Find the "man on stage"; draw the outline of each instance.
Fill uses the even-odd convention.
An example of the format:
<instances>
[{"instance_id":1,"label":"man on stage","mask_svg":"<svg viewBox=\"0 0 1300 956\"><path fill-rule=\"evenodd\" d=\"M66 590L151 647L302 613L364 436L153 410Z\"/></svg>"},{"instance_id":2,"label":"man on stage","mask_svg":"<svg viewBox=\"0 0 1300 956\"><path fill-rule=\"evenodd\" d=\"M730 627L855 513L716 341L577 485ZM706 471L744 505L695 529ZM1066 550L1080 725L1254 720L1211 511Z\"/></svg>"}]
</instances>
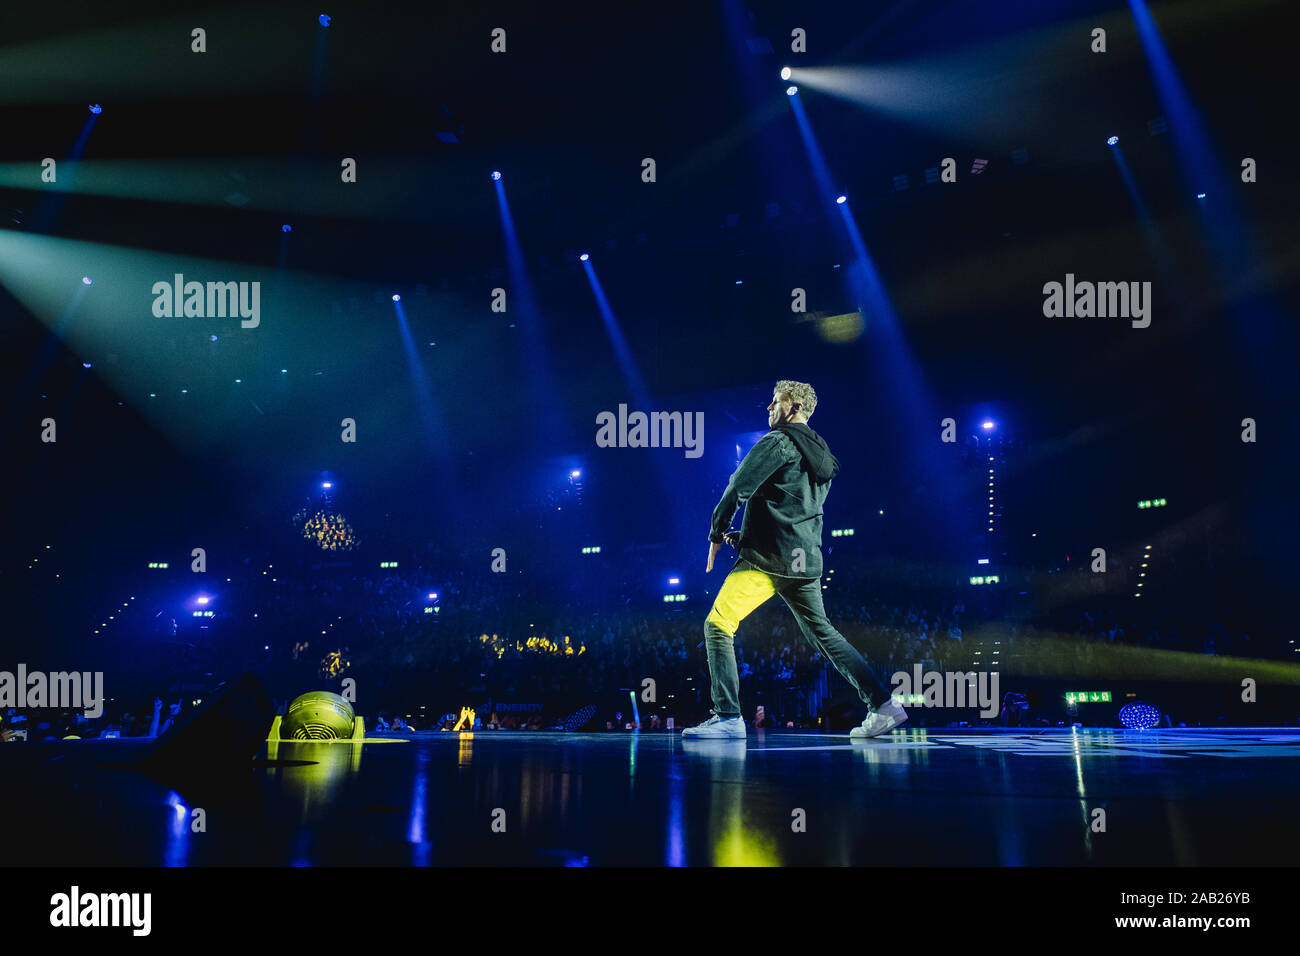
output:
<instances>
[{"instance_id":1,"label":"man on stage","mask_svg":"<svg viewBox=\"0 0 1300 956\"><path fill-rule=\"evenodd\" d=\"M703 724L683 730L684 738L746 738L746 729L741 714L733 638L741 621L774 594L779 594L792 612L803 635L851 683L870 710L866 719L849 734L854 738L875 737L905 722L907 713L878 682L859 653L829 622L824 611L820 579L822 572L821 541L823 505L840 466L822 438L807 425L818 401L810 384L786 380L777 382L768 408L770 432L756 443L737 468L713 513L706 573L712 570L715 557L723 542L739 550L739 558L721 586L704 626L714 714ZM727 530L740 504L746 504L740 534Z\"/></svg>"}]
</instances>

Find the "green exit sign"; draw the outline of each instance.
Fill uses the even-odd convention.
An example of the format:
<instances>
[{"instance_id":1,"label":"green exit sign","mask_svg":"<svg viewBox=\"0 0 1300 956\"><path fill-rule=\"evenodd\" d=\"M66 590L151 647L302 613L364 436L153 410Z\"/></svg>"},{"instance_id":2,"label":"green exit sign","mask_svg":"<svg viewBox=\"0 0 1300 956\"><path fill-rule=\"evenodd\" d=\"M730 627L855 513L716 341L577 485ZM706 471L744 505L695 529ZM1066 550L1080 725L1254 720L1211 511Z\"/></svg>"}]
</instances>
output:
<instances>
[{"instance_id":1,"label":"green exit sign","mask_svg":"<svg viewBox=\"0 0 1300 956\"><path fill-rule=\"evenodd\" d=\"M1111 692L1107 691L1090 691L1088 692L1067 692L1065 696L1067 703L1073 705L1085 703L1090 703L1111 702Z\"/></svg>"}]
</instances>

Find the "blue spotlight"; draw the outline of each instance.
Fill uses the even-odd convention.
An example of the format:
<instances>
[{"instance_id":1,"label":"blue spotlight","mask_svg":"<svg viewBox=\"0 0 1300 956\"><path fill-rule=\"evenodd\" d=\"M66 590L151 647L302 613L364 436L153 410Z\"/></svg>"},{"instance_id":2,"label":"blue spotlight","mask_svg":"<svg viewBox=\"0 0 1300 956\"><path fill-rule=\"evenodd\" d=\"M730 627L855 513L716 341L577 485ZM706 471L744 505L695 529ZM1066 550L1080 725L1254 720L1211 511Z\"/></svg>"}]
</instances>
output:
<instances>
[{"instance_id":1,"label":"blue spotlight","mask_svg":"<svg viewBox=\"0 0 1300 956\"><path fill-rule=\"evenodd\" d=\"M1115 146L1118 142L1118 136L1111 136L1106 141L1108 146Z\"/></svg>"},{"instance_id":2,"label":"blue spotlight","mask_svg":"<svg viewBox=\"0 0 1300 956\"><path fill-rule=\"evenodd\" d=\"M218 341L218 336L214 334L213 333L210 337L210 341L214 342Z\"/></svg>"},{"instance_id":3,"label":"blue spotlight","mask_svg":"<svg viewBox=\"0 0 1300 956\"><path fill-rule=\"evenodd\" d=\"M83 362L83 368L89 369L92 367L92 363L88 362Z\"/></svg>"},{"instance_id":4,"label":"blue spotlight","mask_svg":"<svg viewBox=\"0 0 1300 956\"><path fill-rule=\"evenodd\" d=\"M583 253L579 257L581 261L589 261L589 256L587 253Z\"/></svg>"},{"instance_id":5,"label":"blue spotlight","mask_svg":"<svg viewBox=\"0 0 1300 956\"><path fill-rule=\"evenodd\" d=\"M331 489L333 486L332 482L326 481L321 484L323 489Z\"/></svg>"},{"instance_id":6,"label":"blue spotlight","mask_svg":"<svg viewBox=\"0 0 1300 956\"><path fill-rule=\"evenodd\" d=\"M98 104L91 104L89 107L89 111L93 114L98 115L102 113L102 106Z\"/></svg>"},{"instance_id":7,"label":"blue spotlight","mask_svg":"<svg viewBox=\"0 0 1300 956\"><path fill-rule=\"evenodd\" d=\"M787 88L786 93L789 96L794 96L798 91L798 86L792 85Z\"/></svg>"},{"instance_id":8,"label":"blue spotlight","mask_svg":"<svg viewBox=\"0 0 1300 956\"><path fill-rule=\"evenodd\" d=\"M581 470L576 469L571 471L570 478L577 478L581 476Z\"/></svg>"},{"instance_id":9,"label":"blue spotlight","mask_svg":"<svg viewBox=\"0 0 1300 956\"><path fill-rule=\"evenodd\" d=\"M331 23L331 17L327 14L321 14L318 18L318 22L325 27L329 27Z\"/></svg>"},{"instance_id":10,"label":"blue spotlight","mask_svg":"<svg viewBox=\"0 0 1300 956\"><path fill-rule=\"evenodd\" d=\"M491 176L494 181L498 181L501 179L501 175L500 171L496 171L494 170L491 175Z\"/></svg>"},{"instance_id":11,"label":"blue spotlight","mask_svg":"<svg viewBox=\"0 0 1300 956\"><path fill-rule=\"evenodd\" d=\"M671 586L680 585L680 579L676 577L672 577L668 579L668 584Z\"/></svg>"},{"instance_id":12,"label":"blue spotlight","mask_svg":"<svg viewBox=\"0 0 1300 956\"><path fill-rule=\"evenodd\" d=\"M1197 199L1203 199L1206 197L1206 193L1202 192L1197 194Z\"/></svg>"},{"instance_id":13,"label":"blue spotlight","mask_svg":"<svg viewBox=\"0 0 1300 956\"><path fill-rule=\"evenodd\" d=\"M391 298L395 302L399 302L401 299L400 294L393 294Z\"/></svg>"},{"instance_id":14,"label":"blue spotlight","mask_svg":"<svg viewBox=\"0 0 1300 956\"><path fill-rule=\"evenodd\" d=\"M88 277L83 277L81 281L83 284L88 286L92 284L92 280Z\"/></svg>"},{"instance_id":15,"label":"blue spotlight","mask_svg":"<svg viewBox=\"0 0 1300 956\"><path fill-rule=\"evenodd\" d=\"M1157 726L1161 719L1160 711L1155 707L1147 703L1135 701L1124 706L1119 712L1118 717L1122 725L1129 729L1146 729Z\"/></svg>"},{"instance_id":16,"label":"blue spotlight","mask_svg":"<svg viewBox=\"0 0 1300 956\"><path fill-rule=\"evenodd\" d=\"M844 204L847 198L846 195L841 195L837 197L836 202L838 204Z\"/></svg>"},{"instance_id":17,"label":"blue spotlight","mask_svg":"<svg viewBox=\"0 0 1300 956\"><path fill-rule=\"evenodd\" d=\"M986 431L994 429L994 422L990 421L986 421L982 423L982 428Z\"/></svg>"},{"instance_id":18,"label":"blue spotlight","mask_svg":"<svg viewBox=\"0 0 1300 956\"><path fill-rule=\"evenodd\" d=\"M780 73L781 80L789 80L792 74L791 68L787 67L783 67Z\"/></svg>"},{"instance_id":19,"label":"blue spotlight","mask_svg":"<svg viewBox=\"0 0 1300 956\"><path fill-rule=\"evenodd\" d=\"M288 224L284 224L281 228L283 233L288 233L292 231L292 227Z\"/></svg>"}]
</instances>

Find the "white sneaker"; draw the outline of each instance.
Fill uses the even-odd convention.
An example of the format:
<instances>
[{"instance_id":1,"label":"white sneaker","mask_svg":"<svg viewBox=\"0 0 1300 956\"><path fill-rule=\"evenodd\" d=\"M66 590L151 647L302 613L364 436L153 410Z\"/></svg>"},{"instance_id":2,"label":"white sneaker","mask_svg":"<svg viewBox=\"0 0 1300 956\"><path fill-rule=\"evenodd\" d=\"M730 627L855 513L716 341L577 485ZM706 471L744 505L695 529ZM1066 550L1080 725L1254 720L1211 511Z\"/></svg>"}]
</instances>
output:
<instances>
[{"instance_id":1,"label":"white sneaker","mask_svg":"<svg viewBox=\"0 0 1300 956\"><path fill-rule=\"evenodd\" d=\"M869 714L860 726L853 728L850 733L850 737L854 739L861 739L875 737L890 731L905 722L908 718L905 709L891 697L886 703Z\"/></svg>"},{"instance_id":2,"label":"white sneaker","mask_svg":"<svg viewBox=\"0 0 1300 956\"><path fill-rule=\"evenodd\" d=\"M744 721L739 717L724 719L715 714L706 721L699 725L684 729L682 733L683 737L696 738L721 738L746 739L746 729Z\"/></svg>"}]
</instances>

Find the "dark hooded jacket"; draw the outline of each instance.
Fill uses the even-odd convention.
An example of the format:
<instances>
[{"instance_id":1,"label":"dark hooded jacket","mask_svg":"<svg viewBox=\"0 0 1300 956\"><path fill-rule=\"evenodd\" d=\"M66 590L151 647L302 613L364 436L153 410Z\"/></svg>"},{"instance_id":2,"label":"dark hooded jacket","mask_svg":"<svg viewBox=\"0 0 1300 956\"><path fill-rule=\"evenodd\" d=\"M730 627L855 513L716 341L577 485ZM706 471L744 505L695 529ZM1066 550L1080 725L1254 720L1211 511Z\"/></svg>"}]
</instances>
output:
<instances>
[{"instance_id":1,"label":"dark hooded jacket","mask_svg":"<svg viewBox=\"0 0 1300 956\"><path fill-rule=\"evenodd\" d=\"M739 561L745 561L770 574L787 578L816 579L822 575L821 540L824 504L833 478L839 473L839 463L822 438L805 423L780 424L755 444L736 469L714 512L709 537L711 542L721 542L740 504L746 505L740 532Z\"/></svg>"}]
</instances>

